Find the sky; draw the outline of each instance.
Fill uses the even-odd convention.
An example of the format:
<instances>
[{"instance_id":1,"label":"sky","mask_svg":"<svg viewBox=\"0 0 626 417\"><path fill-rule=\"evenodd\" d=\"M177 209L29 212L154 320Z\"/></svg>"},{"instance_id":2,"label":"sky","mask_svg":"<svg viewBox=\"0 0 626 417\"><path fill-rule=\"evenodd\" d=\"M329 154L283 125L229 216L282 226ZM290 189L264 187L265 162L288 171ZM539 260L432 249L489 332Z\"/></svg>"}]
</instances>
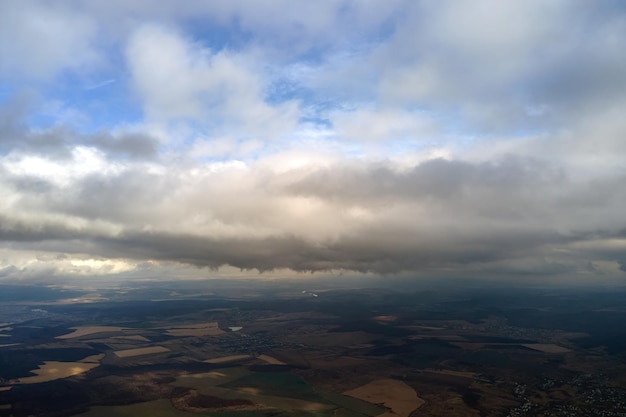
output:
<instances>
[{"instance_id":1,"label":"sky","mask_svg":"<svg viewBox=\"0 0 626 417\"><path fill-rule=\"evenodd\" d=\"M435 277L488 277L505 281L626 282L626 4L616 0L438 1L404 0L243 1L0 0L0 280L199 278L217 276L292 276L300 274Z\"/></svg>"}]
</instances>

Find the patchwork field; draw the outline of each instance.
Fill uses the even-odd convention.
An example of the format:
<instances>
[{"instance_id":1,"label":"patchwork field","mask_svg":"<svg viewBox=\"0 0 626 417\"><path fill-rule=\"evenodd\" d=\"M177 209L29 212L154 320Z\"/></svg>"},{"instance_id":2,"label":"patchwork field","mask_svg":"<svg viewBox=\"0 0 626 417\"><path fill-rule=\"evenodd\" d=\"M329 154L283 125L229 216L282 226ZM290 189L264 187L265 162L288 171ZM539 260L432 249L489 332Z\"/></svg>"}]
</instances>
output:
<instances>
[{"instance_id":1,"label":"patchwork field","mask_svg":"<svg viewBox=\"0 0 626 417\"><path fill-rule=\"evenodd\" d=\"M626 366L624 362L623 309L594 309L595 316L571 315L574 302L547 294L503 300L498 292L490 298L482 289L477 295L428 293L394 293L372 289L320 292L320 297L276 297L274 291L251 298L240 297L241 292L234 291L226 298L166 300L155 291L148 302L142 288L141 301L71 304L6 308L11 324L0 326L0 417L17 416L51 417L81 415L87 417L111 416L314 417L402 417L563 415L565 409L572 416L617 416L626 406ZM611 295L595 304L624 306L624 299ZM24 321L13 320L14 311L24 308ZM559 302L564 302L560 314L545 314L558 309ZM593 333L603 326L611 333ZM122 289L122 297L128 297L127 289ZM581 324L581 317L592 317Z\"/></svg>"}]
</instances>

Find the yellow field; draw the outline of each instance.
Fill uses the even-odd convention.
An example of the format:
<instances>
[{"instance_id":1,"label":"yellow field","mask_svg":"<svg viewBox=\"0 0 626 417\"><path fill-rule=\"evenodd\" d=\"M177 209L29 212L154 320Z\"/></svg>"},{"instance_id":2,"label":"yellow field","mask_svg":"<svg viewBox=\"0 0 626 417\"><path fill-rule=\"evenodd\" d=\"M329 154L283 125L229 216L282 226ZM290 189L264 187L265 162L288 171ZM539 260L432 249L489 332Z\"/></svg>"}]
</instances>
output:
<instances>
[{"instance_id":1,"label":"yellow field","mask_svg":"<svg viewBox=\"0 0 626 417\"><path fill-rule=\"evenodd\" d=\"M95 355L89 356L78 361L76 362L83 363L99 363L101 359L106 355L103 354L97 354L99 355Z\"/></svg>"},{"instance_id":2,"label":"yellow field","mask_svg":"<svg viewBox=\"0 0 626 417\"><path fill-rule=\"evenodd\" d=\"M150 340L143 336L139 335L131 335L127 336L115 336L111 338L113 339L132 340L147 342L151 341Z\"/></svg>"},{"instance_id":3,"label":"yellow field","mask_svg":"<svg viewBox=\"0 0 626 417\"><path fill-rule=\"evenodd\" d=\"M206 323L193 324L178 326L171 327L166 329L166 334L172 336L177 336L181 337L188 336L198 337L205 336L214 336L226 333L219 328L218 322L204 322Z\"/></svg>"},{"instance_id":4,"label":"yellow field","mask_svg":"<svg viewBox=\"0 0 626 417\"><path fill-rule=\"evenodd\" d=\"M93 334L107 332L118 332L123 330L123 327L107 326L82 326L78 327L73 327L74 331L71 333L55 337L58 339L67 339L76 338Z\"/></svg>"},{"instance_id":5,"label":"yellow field","mask_svg":"<svg viewBox=\"0 0 626 417\"><path fill-rule=\"evenodd\" d=\"M536 343L534 344L522 344L522 346L535 350L540 351L546 353L566 353L572 350L553 344L546 344Z\"/></svg>"},{"instance_id":6,"label":"yellow field","mask_svg":"<svg viewBox=\"0 0 626 417\"><path fill-rule=\"evenodd\" d=\"M260 359L264 361L269 364L276 365L286 365L286 363L279 360L270 356L263 354L258 356L258 359Z\"/></svg>"},{"instance_id":7,"label":"yellow field","mask_svg":"<svg viewBox=\"0 0 626 417\"><path fill-rule=\"evenodd\" d=\"M144 355L151 354L168 352L171 350L162 346L153 346L151 347L141 348L129 349L114 351L114 354L120 358L124 358Z\"/></svg>"},{"instance_id":8,"label":"yellow field","mask_svg":"<svg viewBox=\"0 0 626 417\"><path fill-rule=\"evenodd\" d=\"M170 336L185 337L195 337L210 336L214 336L219 335L225 333L220 329L205 328L201 329L172 329L167 331L166 334Z\"/></svg>"},{"instance_id":9,"label":"yellow field","mask_svg":"<svg viewBox=\"0 0 626 417\"><path fill-rule=\"evenodd\" d=\"M37 369L30 371L36 374L35 376L20 378L11 382L14 384L28 384L46 382L58 379L66 378L72 376L81 374L99 366L99 362L84 363L82 362L62 362L51 361L46 362Z\"/></svg>"},{"instance_id":10,"label":"yellow field","mask_svg":"<svg viewBox=\"0 0 626 417\"><path fill-rule=\"evenodd\" d=\"M424 400L418 397L415 391L404 382L391 379L378 379L358 388L344 392L343 394L375 404L382 404L391 410L391 413L383 413L388 417L396 416L407 417L415 410L424 404Z\"/></svg>"},{"instance_id":11,"label":"yellow field","mask_svg":"<svg viewBox=\"0 0 626 417\"><path fill-rule=\"evenodd\" d=\"M250 355L232 355L230 356L229 356L214 358L203 361L205 363L209 363L213 364L224 363L243 359L250 358Z\"/></svg>"}]
</instances>

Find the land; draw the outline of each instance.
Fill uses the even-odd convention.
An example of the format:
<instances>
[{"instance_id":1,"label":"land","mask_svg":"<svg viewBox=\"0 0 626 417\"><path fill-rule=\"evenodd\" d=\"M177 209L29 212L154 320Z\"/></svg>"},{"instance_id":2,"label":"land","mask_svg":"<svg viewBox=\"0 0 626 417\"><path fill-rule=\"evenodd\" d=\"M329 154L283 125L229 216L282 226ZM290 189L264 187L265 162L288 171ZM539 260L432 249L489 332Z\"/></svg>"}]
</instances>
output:
<instances>
[{"instance_id":1,"label":"land","mask_svg":"<svg viewBox=\"0 0 626 417\"><path fill-rule=\"evenodd\" d=\"M126 358L136 356L141 356L153 354L158 353L170 352L170 349L166 348L162 346L151 346L147 347L129 349L119 350L113 352L117 357L122 358Z\"/></svg>"},{"instance_id":2,"label":"land","mask_svg":"<svg viewBox=\"0 0 626 417\"><path fill-rule=\"evenodd\" d=\"M424 400L420 398L416 395L415 390L405 383L401 381L390 379L375 380L363 386L344 392L344 394L353 397L375 404L381 404L391 410L384 415L391 416L408 417L417 409L424 404Z\"/></svg>"},{"instance_id":3,"label":"land","mask_svg":"<svg viewBox=\"0 0 626 417\"><path fill-rule=\"evenodd\" d=\"M343 286L321 281L300 279L288 282L219 281L134 284L98 289L0 284L0 333L0 417L107 416L149 416L288 417L548 416L623 416L626 404L626 289L517 288L488 286L480 284L449 286L403 283Z\"/></svg>"}]
</instances>

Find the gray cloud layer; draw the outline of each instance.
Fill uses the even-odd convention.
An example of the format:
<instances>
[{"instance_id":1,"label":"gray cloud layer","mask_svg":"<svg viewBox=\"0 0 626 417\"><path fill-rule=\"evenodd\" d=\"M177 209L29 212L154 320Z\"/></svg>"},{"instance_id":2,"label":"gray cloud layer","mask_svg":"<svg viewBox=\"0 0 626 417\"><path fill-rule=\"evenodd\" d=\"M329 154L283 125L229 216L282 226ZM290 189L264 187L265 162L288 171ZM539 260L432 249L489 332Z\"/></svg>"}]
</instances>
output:
<instances>
[{"instance_id":1,"label":"gray cloud layer","mask_svg":"<svg viewBox=\"0 0 626 417\"><path fill-rule=\"evenodd\" d=\"M437 159L425 161L407 170L398 170L388 164L355 163L334 165L326 168L271 173L261 167L224 169L218 172L206 172L191 179L189 171L178 166L173 171L149 172L132 164L110 174L91 173L67 186L2 171L2 182L16 201L0 221L0 239L13 248L65 253L89 253L100 257L163 260L216 268L225 265L261 271L284 268L300 271L343 269L364 272L389 273L450 268L460 271L468 265L504 271L524 270L537 260L568 272L579 267L581 253L587 261L622 261L623 247L603 247L607 240L623 238L618 231L626 229L623 218L626 193L620 185L626 179L623 175L601 180L576 182L544 161L511 157L494 162L475 163Z\"/></svg>"}]
</instances>

